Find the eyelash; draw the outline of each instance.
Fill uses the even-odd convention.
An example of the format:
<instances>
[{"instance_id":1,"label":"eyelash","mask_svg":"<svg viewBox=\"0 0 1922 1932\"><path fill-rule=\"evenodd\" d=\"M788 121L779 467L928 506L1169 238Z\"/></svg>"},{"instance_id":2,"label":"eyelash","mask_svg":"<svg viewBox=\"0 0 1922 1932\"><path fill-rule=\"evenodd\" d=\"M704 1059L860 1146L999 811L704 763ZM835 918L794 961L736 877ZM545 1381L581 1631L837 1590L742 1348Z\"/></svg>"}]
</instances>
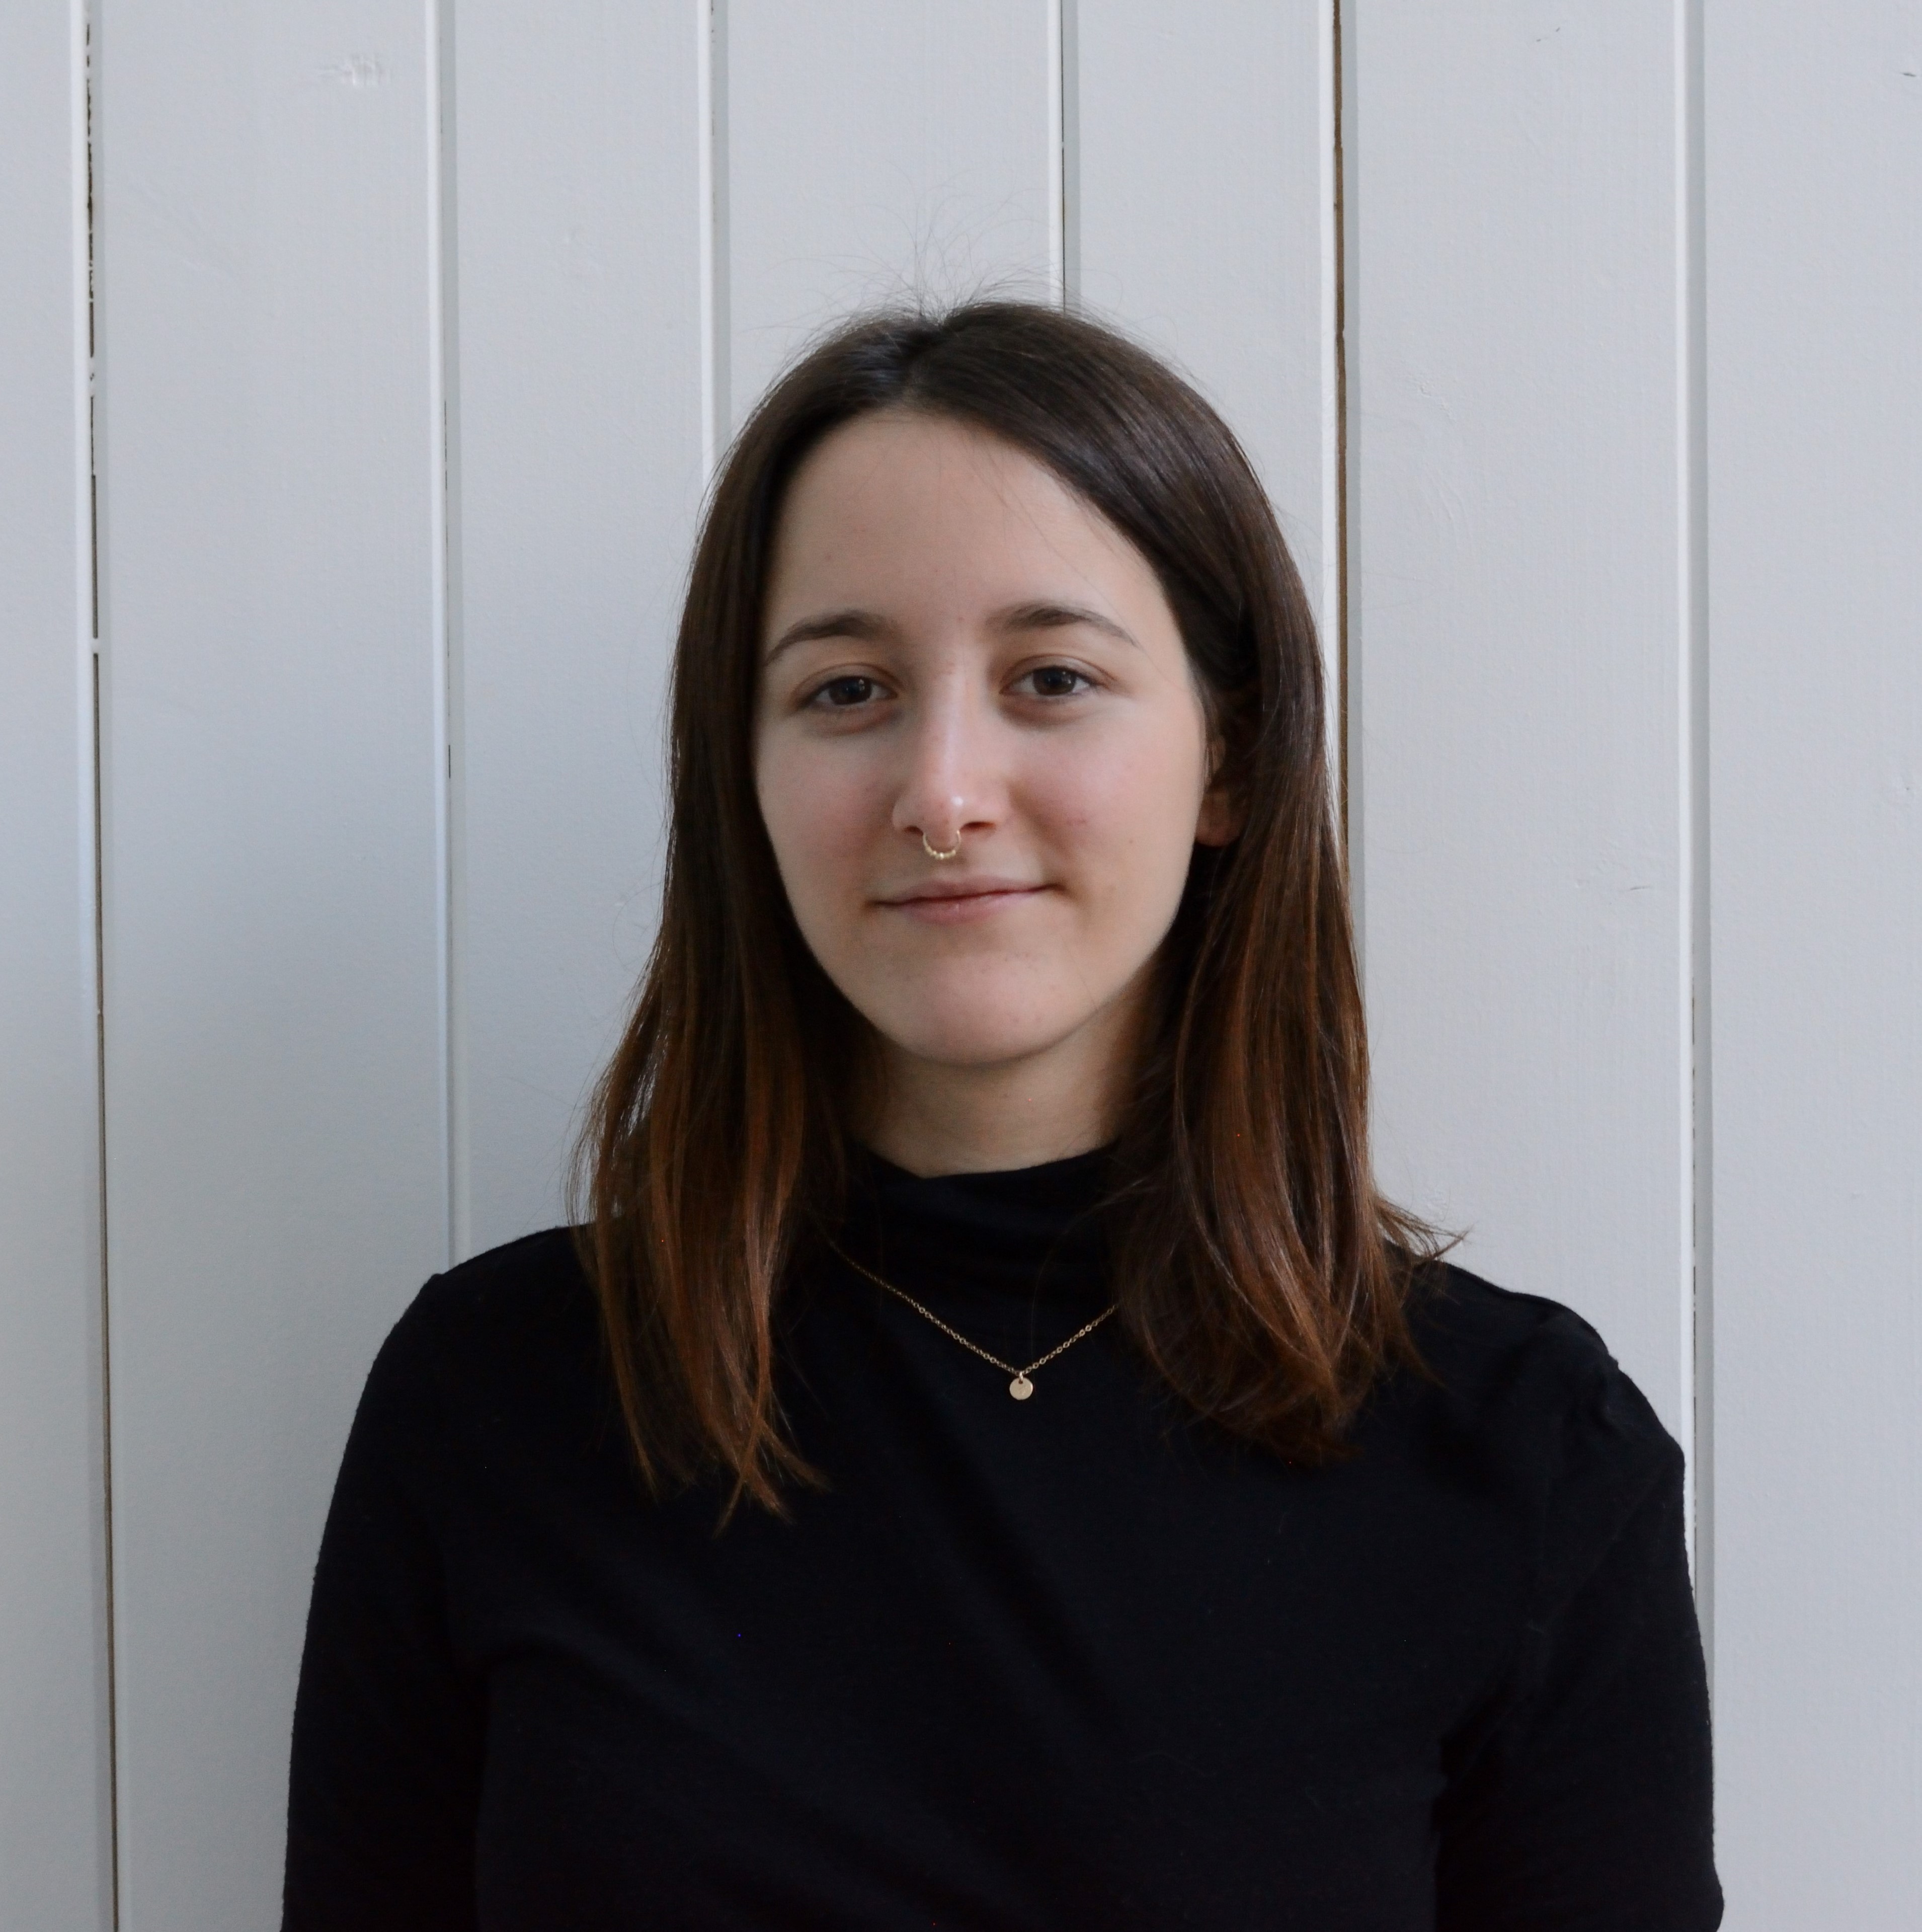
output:
<instances>
[{"instance_id":1,"label":"eyelash","mask_svg":"<svg viewBox=\"0 0 1922 1932\"><path fill-rule=\"evenodd\" d=\"M838 710L859 708L855 705L842 706L824 702L838 688L850 686L866 686L871 690L879 686L877 680L857 674L845 674L828 680L808 695L804 701L805 706Z\"/></svg>"},{"instance_id":2,"label":"eyelash","mask_svg":"<svg viewBox=\"0 0 1922 1932\"><path fill-rule=\"evenodd\" d=\"M808 694L802 700L803 708L818 708L833 711L850 712L863 707L868 698L843 706L825 701L837 688L853 686L868 686L869 694L884 688L879 679L860 674L850 674L829 678ZM1052 664L1036 667L1016 681L1017 686L1045 676L1061 675L1078 681L1076 688L1068 691L1048 693L1036 691L1028 694L1044 702L1061 702L1096 688L1095 681L1087 673L1067 664Z\"/></svg>"},{"instance_id":3,"label":"eyelash","mask_svg":"<svg viewBox=\"0 0 1922 1932\"><path fill-rule=\"evenodd\" d=\"M1081 695L1083 691L1094 689L1094 680L1086 673L1066 664L1044 664L1024 674L1018 683L1025 683L1033 679L1056 674L1063 675L1078 681L1078 688L1067 692L1045 694L1037 691L1033 694L1038 698L1058 700Z\"/></svg>"}]
</instances>

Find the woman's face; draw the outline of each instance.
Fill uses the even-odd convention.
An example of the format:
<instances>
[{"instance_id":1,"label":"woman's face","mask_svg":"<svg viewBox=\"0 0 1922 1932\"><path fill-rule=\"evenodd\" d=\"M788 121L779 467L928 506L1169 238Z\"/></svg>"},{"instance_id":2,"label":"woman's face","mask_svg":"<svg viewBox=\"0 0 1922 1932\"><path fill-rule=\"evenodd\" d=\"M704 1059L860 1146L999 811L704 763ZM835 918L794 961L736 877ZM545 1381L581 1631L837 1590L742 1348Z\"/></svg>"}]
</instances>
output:
<instances>
[{"instance_id":1,"label":"woman's face","mask_svg":"<svg viewBox=\"0 0 1922 1932\"><path fill-rule=\"evenodd\" d=\"M825 971L880 1034L889 1067L1001 1068L1102 1034L1120 1052L1130 1042L1152 958L1176 914L1195 844L1229 836L1226 802L1211 788L1210 731L1174 618L1151 567L1127 541L1040 464L989 435L928 416L895 410L864 416L826 437L798 471L784 503L769 587L757 721L757 790L798 926Z\"/></svg>"}]
</instances>

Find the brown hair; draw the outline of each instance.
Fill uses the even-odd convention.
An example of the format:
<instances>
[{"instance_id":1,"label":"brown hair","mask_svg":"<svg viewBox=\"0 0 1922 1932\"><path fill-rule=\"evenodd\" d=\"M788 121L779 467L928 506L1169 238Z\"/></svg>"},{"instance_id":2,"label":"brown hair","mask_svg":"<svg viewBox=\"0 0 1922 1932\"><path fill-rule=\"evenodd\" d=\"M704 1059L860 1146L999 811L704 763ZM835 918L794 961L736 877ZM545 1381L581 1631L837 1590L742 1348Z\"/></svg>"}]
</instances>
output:
<instances>
[{"instance_id":1,"label":"brown hair","mask_svg":"<svg viewBox=\"0 0 1922 1932\"><path fill-rule=\"evenodd\" d=\"M1162 363L1107 327L1052 308L1002 300L856 320L814 347L765 396L718 476L698 543L676 646L670 704L670 818L661 926L630 1025L597 1091L580 1154L583 1258L595 1286L620 1401L643 1472L654 1485L717 1467L743 1496L778 1510L782 1482L811 1477L784 1436L775 1396L775 1312L785 1272L810 1232L834 1226L846 1183L845 1075L866 1028L812 957L793 918L756 800L752 742L766 579L784 492L803 458L835 427L883 407L922 411L992 434L1045 464L1127 537L1158 574L1218 730L1243 829L1225 848L1196 848L1181 905L1161 952L1156 1004L1117 1145L1111 1222L1120 1325L1141 1358L1186 1404L1236 1436L1310 1462L1340 1454L1342 1428L1391 1361L1417 1361L1403 1308L1412 1266L1435 1250L1432 1232L1383 1200L1370 1174L1365 1030L1325 748L1322 668L1311 612L1270 506L1245 454L1213 408Z\"/></svg>"}]
</instances>

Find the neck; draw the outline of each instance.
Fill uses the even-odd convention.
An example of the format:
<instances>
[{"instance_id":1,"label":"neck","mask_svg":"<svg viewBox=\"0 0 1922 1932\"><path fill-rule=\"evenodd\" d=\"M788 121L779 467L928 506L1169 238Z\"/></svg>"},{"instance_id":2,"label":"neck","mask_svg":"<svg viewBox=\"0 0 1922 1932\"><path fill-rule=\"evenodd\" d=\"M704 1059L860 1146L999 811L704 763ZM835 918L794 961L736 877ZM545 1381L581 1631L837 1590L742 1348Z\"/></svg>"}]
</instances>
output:
<instances>
[{"instance_id":1,"label":"neck","mask_svg":"<svg viewBox=\"0 0 1922 1932\"><path fill-rule=\"evenodd\" d=\"M1007 1171L1067 1158L1107 1144L1119 1127L1134 1056L1134 1015L1124 1009L1099 1016L1062 1042L1015 1060L982 1065L958 1065L919 1060L883 1042L880 1094L863 1138L883 1159L916 1176Z\"/></svg>"}]
</instances>

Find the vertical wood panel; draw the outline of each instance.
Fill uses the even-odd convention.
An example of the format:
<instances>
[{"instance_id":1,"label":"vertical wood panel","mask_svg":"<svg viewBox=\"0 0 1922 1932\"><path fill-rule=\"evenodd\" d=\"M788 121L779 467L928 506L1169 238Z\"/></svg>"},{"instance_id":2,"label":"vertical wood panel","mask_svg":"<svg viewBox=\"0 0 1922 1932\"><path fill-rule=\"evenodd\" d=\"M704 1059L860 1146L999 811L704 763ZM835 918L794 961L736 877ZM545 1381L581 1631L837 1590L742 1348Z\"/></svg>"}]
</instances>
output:
<instances>
[{"instance_id":1,"label":"vertical wood panel","mask_svg":"<svg viewBox=\"0 0 1922 1932\"><path fill-rule=\"evenodd\" d=\"M1072 223L1078 238L1078 293L1093 313L1111 317L1179 364L1220 408L1262 474L1313 601L1324 604L1324 506L1334 482L1324 368L1324 229L1328 200L1322 8L1236 0L1199 9L1177 0L1117 0L1077 10L1069 79L1078 93Z\"/></svg>"},{"instance_id":2,"label":"vertical wood panel","mask_svg":"<svg viewBox=\"0 0 1922 1932\"><path fill-rule=\"evenodd\" d=\"M1687 1318L1691 1246L1684 796L1683 504L1679 488L1675 22L1669 4L1558 0L1479 9L1387 2L1351 9L1345 174L1350 196L1349 446L1353 471L1351 809L1386 1180L1417 1207L1471 1231L1465 1260L1508 1286L1565 1299L1590 1317L1685 1444L1690 1439Z\"/></svg>"},{"instance_id":3,"label":"vertical wood panel","mask_svg":"<svg viewBox=\"0 0 1922 1932\"><path fill-rule=\"evenodd\" d=\"M544 16L536 32L524 5L463 0L454 61L458 232L456 779L460 1246L482 1249L560 1218L563 1164L583 1091L610 1048L653 931L664 800L660 755L665 675L703 473L698 56L706 9L693 4L640 8L601 0Z\"/></svg>"},{"instance_id":4,"label":"vertical wood panel","mask_svg":"<svg viewBox=\"0 0 1922 1932\"><path fill-rule=\"evenodd\" d=\"M92 837L91 667L85 427L84 103L77 8L47 5L0 10L0 1927L103 1929L111 1918L99 1312L100 1276Z\"/></svg>"},{"instance_id":5,"label":"vertical wood panel","mask_svg":"<svg viewBox=\"0 0 1922 1932\"><path fill-rule=\"evenodd\" d=\"M1711 654L1709 700L1716 1274L1713 1509L1720 1842L1733 1926L1761 1932L1824 1924L1897 1932L1922 1923L1922 8L1891 0L1831 10L1777 0L1712 0L1705 10Z\"/></svg>"},{"instance_id":6,"label":"vertical wood panel","mask_svg":"<svg viewBox=\"0 0 1922 1932\"><path fill-rule=\"evenodd\" d=\"M312 1550L359 1380L448 1232L435 280L435 9L397 0L100 0L109 1172L124 1923L137 1932L274 1922L287 1724ZM1006 281L1043 292L1063 252L1081 293L1182 361L1244 434L1286 518L1312 592L1327 581L1327 156L1320 9L1161 0L592 0L562 15L443 0L457 76L453 402L457 1236L484 1246L547 1219L583 1080L610 1038L649 936L660 812L657 706L700 480L704 358L724 434L798 340L856 302ZM1348 8L1347 95L1352 828L1391 1186L1472 1231L1467 1259L1511 1286L1567 1299L1592 1318L1689 1440L1690 957L1686 425L1678 285L1677 9L1687 0ZM1707 0L1715 1568L1723 1851L1732 1921L1907 1928L1922 1910L1922 332L1916 251L1891 212L1922 191L1914 0L1876 0L1837 25L1819 9ZM108 1911L88 741L70 84L76 15L16 8L0 26L0 1924L102 1924ZM703 126L700 64L711 14L714 123Z\"/></svg>"},{"instance_id":7,"label":"vertical wood panel","mask_svg":"<svg viewBox=\"0 0 1922 1932\"><path fill-rule=\"evenodd\" d=\"M1060 170L1049 140L1057 124L1054 16L1045 0L970 0L907 7L895 0L823 0L799 8L776 0L727 0L724 55L716 81L724 91L726 268L727 418L737 423L799 342L848 307L923 292L951 298L992 284L1031 295L1049 291Z\"/></svg>"},{"instance_id":8,"label":"vertical wood panel","mask_svg":"<svg viewBox=\"0 0 1922 1932\"><path fill-rule=\"evenodd\" d=\"M431 78L424 9L408 0L238 0L222 7L108 0L98 8L100 158L108 1154L123 1923L133 1932L252 1932L277 1917L289 1718L314 1547L352 1405L379 1335L445 1250L435 488L429 201Z\"/></svg>"}]
</instances>

